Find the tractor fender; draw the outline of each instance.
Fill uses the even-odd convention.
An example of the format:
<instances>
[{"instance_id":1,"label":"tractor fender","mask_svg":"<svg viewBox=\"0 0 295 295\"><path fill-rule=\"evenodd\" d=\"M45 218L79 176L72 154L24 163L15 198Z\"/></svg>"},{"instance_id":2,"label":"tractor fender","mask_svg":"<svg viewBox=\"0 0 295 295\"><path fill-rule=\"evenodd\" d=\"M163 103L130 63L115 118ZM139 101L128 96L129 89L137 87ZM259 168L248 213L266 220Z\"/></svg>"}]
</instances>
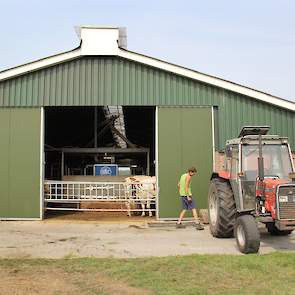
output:
<instances>
[{"instance_id":1,"label":"tractor fender","mask_svg":"<svg viewBox=\"0 0 295 295\"><path fill-rule=\"evenodd\" d=\"M211 176L210 180L217 178L221 178L227 180L231 179L230 178L230 172L226 171L221 171L219 172L213 172Z\"/></svg>"}]
</instances>

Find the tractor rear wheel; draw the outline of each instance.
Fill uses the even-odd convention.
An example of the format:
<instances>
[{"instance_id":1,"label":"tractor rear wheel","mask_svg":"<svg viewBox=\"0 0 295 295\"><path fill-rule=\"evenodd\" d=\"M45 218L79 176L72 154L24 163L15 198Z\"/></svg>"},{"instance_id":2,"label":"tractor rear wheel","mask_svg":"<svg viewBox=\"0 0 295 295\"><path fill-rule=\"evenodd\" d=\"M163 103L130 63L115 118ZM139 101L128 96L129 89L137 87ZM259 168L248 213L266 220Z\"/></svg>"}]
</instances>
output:
<instances>
[{"instance_id":1,"label":"tractor rear wheel","mask_svg":"<svg viewBox=\"0 0 295 295\"><path fill-rule=\"evenodd\" d=\"M235 229L235 236L237 244L238 247L241 252L245 254L252 253L257 253L259 249L260 245L260 233L259 233L257 225L253 216L249 214L245 215L243 215L239 216L236 220Z\"/></svg>"},{"instance_id":2,"label":"tractor rear wheel","mask_svg":"<svg viewBox=\"0 0 295 295\"><path fill-rule=\"evenodd\" d=\"M214 237L223 238L229 238L233 236L234 225L235 223L236 207L233 192L230 184L227 180L220 178L214 178L211 182L209 190L208 200L209 208L209 215L210 231Z\"/></svg>"},{"instance_id":3,"label":"tractor rear wheel","mask_svg":"<svg viewBox=\"0 0 295 295\"><path fill-rule=\"evenodd\" d=\"M292 230L280 230L276 227L274 223L267 223L266 226L267 229L270 234L276 236L284 236L288 235L292 233Z\"/></svg>"}]
</instances>

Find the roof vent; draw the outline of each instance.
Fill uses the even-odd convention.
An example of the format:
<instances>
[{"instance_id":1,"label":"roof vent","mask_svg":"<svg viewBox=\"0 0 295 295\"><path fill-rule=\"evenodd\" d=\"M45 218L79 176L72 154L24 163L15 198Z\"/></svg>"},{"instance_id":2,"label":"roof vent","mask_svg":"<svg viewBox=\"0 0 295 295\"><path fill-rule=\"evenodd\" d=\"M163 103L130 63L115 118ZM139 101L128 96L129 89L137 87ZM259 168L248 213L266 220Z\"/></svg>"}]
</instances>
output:
<instances>
[{"instance_id":1,"label":"roof vent","mask_svg":"<svg viewBox=\"0 0 295 295\"><path fill-rule=\"evenodd\" d=\"M81 43L81 50L82 55L117 55L119 48L127 49L127 39L126 28L121 27L99 26L81 26L75 28L78 36L82 42Z\"/></svg>"}]
</instances>

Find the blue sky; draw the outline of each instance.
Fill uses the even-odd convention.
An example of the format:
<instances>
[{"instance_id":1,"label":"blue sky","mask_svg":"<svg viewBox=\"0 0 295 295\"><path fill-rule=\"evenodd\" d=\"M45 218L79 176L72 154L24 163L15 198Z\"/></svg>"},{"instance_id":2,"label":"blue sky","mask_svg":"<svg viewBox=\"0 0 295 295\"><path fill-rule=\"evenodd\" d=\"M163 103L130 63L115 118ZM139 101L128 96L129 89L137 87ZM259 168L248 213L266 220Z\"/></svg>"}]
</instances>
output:
<instances>
[{"instance_id":1,"label":"blue sky","mask_svg":"<svg viewBox=\"0 0 295 295\"><path fill-rule=\"evenodd\" d=\"M79 43L73 27L80 24L103 25L115 25L127 27L128 49L169 61L184 66L273 94L289 100L295 100L295 1L289 0L261 0L233 1L229 0L201 1L197 0L193 1L141 1L131 0L121 1L79 0L49 1L45 0L7 1L0 0L0 8L1 12L0 25L1 42L0 51L0 70L50 55L75 48Z\"/></svg>"}]
</instances>

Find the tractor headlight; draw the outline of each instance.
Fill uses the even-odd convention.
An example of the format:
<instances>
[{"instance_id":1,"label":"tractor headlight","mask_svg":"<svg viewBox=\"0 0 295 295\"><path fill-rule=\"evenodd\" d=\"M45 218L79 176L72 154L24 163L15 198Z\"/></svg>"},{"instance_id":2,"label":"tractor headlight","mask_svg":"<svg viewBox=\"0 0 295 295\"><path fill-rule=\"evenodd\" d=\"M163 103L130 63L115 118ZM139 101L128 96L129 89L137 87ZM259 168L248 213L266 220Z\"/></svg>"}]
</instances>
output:
<instances>
[{"instance_id":1,"label":"tractor headlight","mask_svg":"<svg viewBox=\"0 0 295 295\"><path fill-rule=\"evenodd\" d=\"M279 196L279 202L283 203L284 202L288 202L288 196L287 196L281 195L283 196Z\"/></svg>"}]
</instances>

